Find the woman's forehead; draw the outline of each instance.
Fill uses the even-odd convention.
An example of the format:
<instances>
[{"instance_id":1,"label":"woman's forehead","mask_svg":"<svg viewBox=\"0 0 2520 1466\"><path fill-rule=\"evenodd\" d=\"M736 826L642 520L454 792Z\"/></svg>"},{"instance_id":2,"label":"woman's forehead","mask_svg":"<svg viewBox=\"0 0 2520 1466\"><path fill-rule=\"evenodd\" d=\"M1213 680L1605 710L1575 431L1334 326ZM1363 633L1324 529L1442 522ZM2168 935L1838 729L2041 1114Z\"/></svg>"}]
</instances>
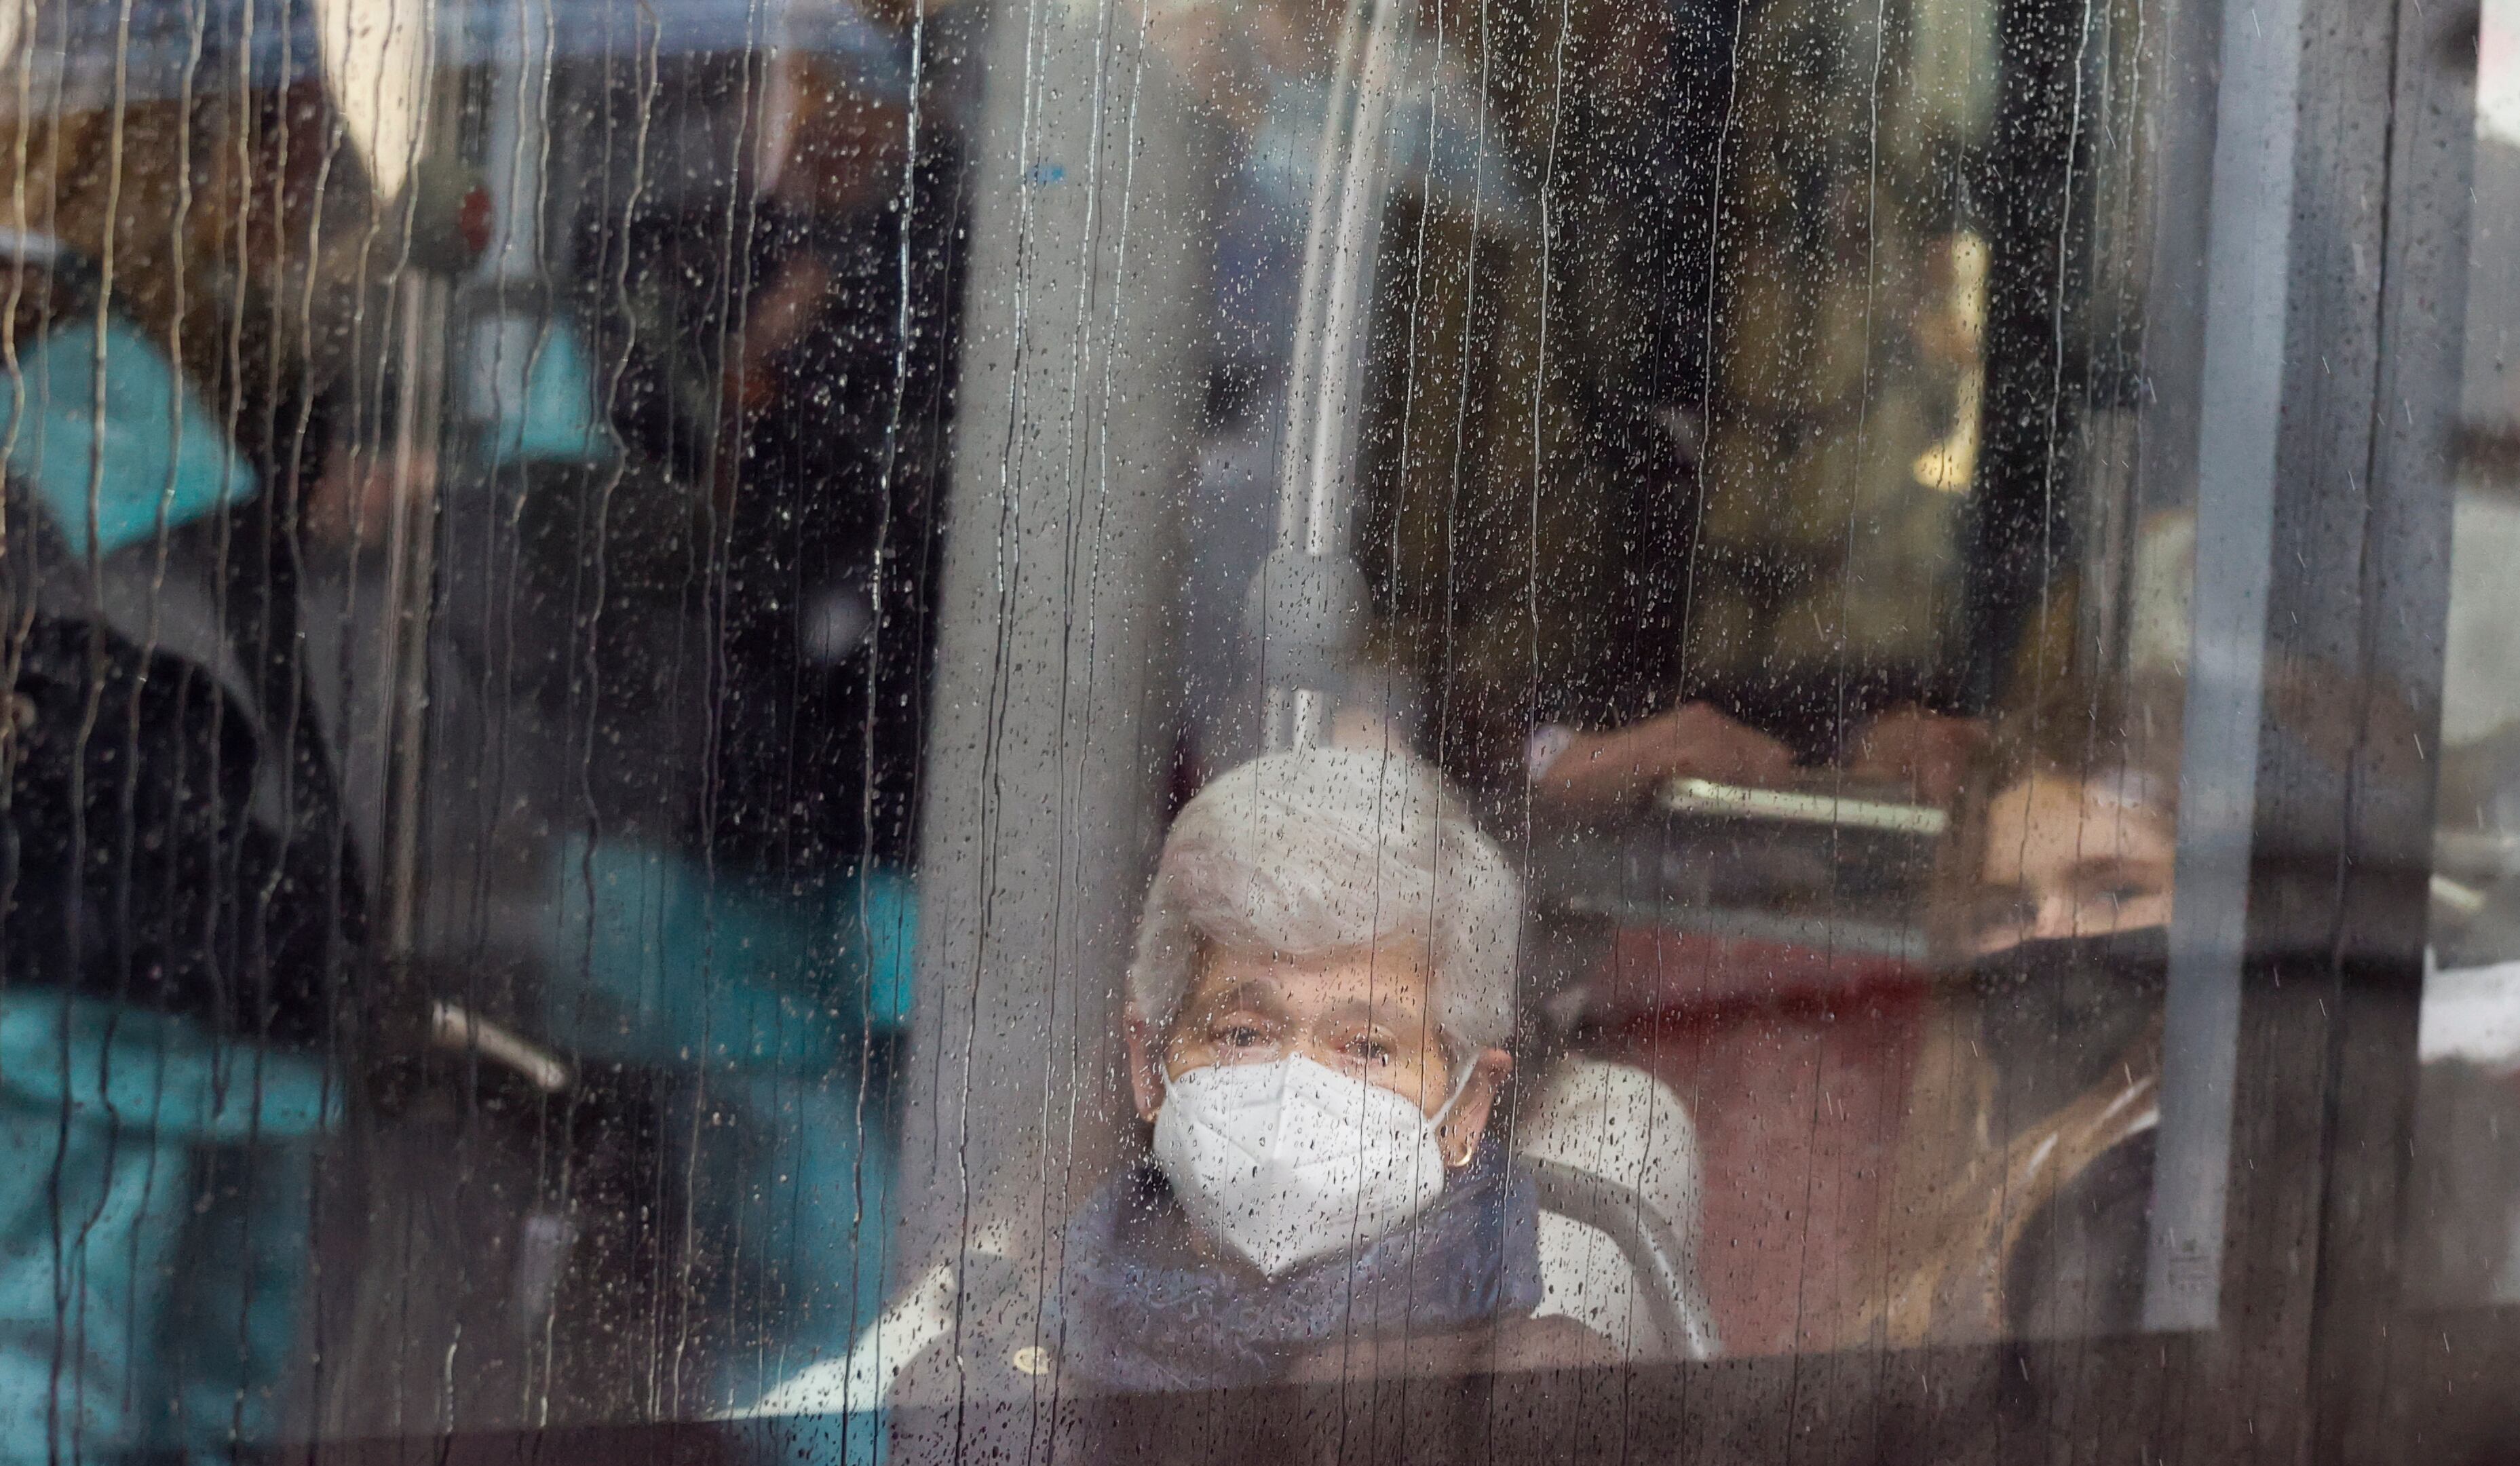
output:
<instances>
[{"instance_id":1,"label":"woman's forehead","mask_svg":"<svg viewBox=\"0 0 2520 1466\"><path fill-rule=\"evenodd\" d=\"M1370 1007L1378 1012L1413 1012L1423 1008L1429 996L1430 976L1420 944L1385 943L1373 948L1305 955L1210 948L1197 965L1192 1000L1203 1005L1229 1002L1258 1004L1306 1015L1343 1007Z\"/></svg>"}]
</instances>

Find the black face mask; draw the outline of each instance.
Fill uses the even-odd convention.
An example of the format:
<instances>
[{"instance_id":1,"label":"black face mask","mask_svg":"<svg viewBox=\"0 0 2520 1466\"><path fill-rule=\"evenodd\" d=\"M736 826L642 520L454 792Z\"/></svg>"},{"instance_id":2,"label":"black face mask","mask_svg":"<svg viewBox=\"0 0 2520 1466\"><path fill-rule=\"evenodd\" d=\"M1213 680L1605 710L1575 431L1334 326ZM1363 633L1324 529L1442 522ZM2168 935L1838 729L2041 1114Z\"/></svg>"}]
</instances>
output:
<instances>
[{"instance_id":1,"label":"black face mask","mask_svg":"<svg viewBox=\"0 0 2520 1466\"><path fill-rule=\"evenodd\" d=\"M2067 1102L2117 1065L2160 1009L2167 984L2168 929L2151 927L2093 936L2035 940L1976 958L1967 969L1981 1000L1981 1035L1997 1071L1999 1104L2013 1126L2025 1124Z\"/></svg>"},{"instance_id":2,"label":"black face mask","mask_svg":"<svg viewBox=\"0 0 2520 1466\"><path fill-rule=\"evenodd\" d=\"M2168 928L2154 926L2096 935L2031 940L1973 959L1967 968L1981 990L1991 995L2010 990L2044 990L2087 987L2101 993L2132 987L2158 992L2166 980L2168 960Z\"/></svg>"}]
</instances>

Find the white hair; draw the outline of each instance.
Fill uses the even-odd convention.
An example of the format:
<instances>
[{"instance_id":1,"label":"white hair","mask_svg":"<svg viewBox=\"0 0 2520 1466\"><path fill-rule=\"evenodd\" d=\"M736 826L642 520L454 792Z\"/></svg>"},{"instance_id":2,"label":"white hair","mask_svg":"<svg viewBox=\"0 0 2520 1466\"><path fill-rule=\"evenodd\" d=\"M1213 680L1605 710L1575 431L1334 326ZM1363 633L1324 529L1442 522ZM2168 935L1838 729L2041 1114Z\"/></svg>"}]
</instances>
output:
<instances>
[{"instance_id":1,"label":"white hair","mask_svg":"<svg viewBox=\"0 0 2520 1466\"><path fill-rule=\"evenodd\" d=\"M1423 939L1431 967L1433 1016L1440 1034L1474 1049L1502 1045L1511 1034L1522 891L1512 867L1431 768L1408 754L1372 749L1311 748L1263 756L1222 775L1187 804L1170 829L1141 917L1128 990L1141 1017L1160 1029L1170 1023L1191 983L1201 941L1229 951L1309 956L1355 950L1399 937Z\"/></svg>"}]
</instances>

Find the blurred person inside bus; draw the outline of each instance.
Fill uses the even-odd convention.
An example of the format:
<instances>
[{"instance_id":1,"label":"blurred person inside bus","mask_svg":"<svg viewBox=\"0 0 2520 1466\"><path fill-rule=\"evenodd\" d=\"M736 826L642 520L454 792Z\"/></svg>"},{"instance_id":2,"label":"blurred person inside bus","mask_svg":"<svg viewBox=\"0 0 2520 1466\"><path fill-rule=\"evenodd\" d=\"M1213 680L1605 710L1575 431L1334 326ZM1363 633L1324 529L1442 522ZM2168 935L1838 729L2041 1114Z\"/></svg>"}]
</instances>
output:
<instances>
[{"instance_id":1,"label":"blurred person inside bus","mask_svg":"<svg viewBox=\"0 0 2520 1466\"><path fill-rule=\"evenodd\" d=\"M106 95L70 54L56 109L15 118L20 208L0 238L0 294L6 297L7 519L0 595L12 614L8 910L0 915L0 1153L12 1162L0 1198L0 1461L58 1459L85 1451L211 1456L278 1430L308 1285L316 1146L341 1112L338 1049L365 931L363 891L321 717L305 700L291 511L324 433L309 428L320 367L309 354L261 350L258 281L327 268L297 245L330 199L284 160L329 124L316 83L178 98L184 78L137 65ZM335 174L353 203L365 183L346 161ZM253 46L250 28L194 43ZM243 219L279 217L248 242Z\"/></svg>"},{"instance_id":2,"label":"blurred person inside bus","mask_svg":"<svg viewBox=\"0 0 2520 1466\"><path fill-rule=\"evenodd\" d=\"M1941 860L1931 928L1943 967L1953 980L1918 1061L1895 1185L1912 1200L1885 1263L1885 1287L1859 1332L1896 1345L2122 1332L2139 1322L2154 1152L2177 830L2177 762L2138 737L2094 735L2099 730L2160 724L2163 719L2046 718L2030 736L2000 741L1980 758L1961 787Z\"/></svg>"},{"instance_id":3,"label":"blurred person inside bus","mask_svg":"<svg viewBox=\"0 0 2520 1466\"><path fill-rule=\"evenodd\" d=\"M1535 52L1486 58L1487 36L1436 7L1422 8L1408 93L1390 125L1392 197L1381 278L1414 282L1376 310L1371 360L1410 363L1406 374L1368 373L1358 453L1359 562L1372 570L1376 629L1346 678L1339 739L1440 749L1444 769L1477 798L1519 800L1526 767L1539 803L1578 816L1617 811L1677 777L1781 786L1828 766L1856 779L1947 797L1977 739L1977 725L1933 701L1915 669L1856 668L1854 697L1835 697L1844 667L1822 675L1820 707L1800 679L1711 674L1681 654L1700 453L1704 395L1702 290L1671 289L1668 260L1711 257L1699 231L1710 213L1735 7L1714 0L1649 6L1596 0L1557 17L1588 86L1573 175L1588 178L1559 271L1578 297L1616 305L1552 324L1551 341L1573 340L1537 382L1524 375L1540 357L1507 351L1458 383L1447 374L1457 332L1504 341L1536 325L1540 200L1515 157L1541 135L1499 124L1485 98ZM1185 753L1192 769L1223 769L1255 751L1262 650L1244 613L1275 537L1289 387L1307 379L1297 336L1321 121L1338 53L1335 14L1306 0L1264 0L1235 7L1174 7L1149 17L1148 38L1222 122L1215 317L1183 586ZM1539 554L1546 654L1527 654L1520 533L1455 535L1446 525L1498 513L1520 525L1528 452L1562 473L1540 512L1568 537ZM1948 243L1932 254L1901 353L1957 377L1978 349L1943 306L1960 291ZM1393 454L1408 402L1422 437L1453 416L1485 444L1459 464L1434 451ZM1896 500L1940 514L1953 496L1914 485L1901 466ZM1518 438L1536 396L1550 401L1545 448ZM1505 292L1485 299L1467 283L1491 274ZM1755 355L1792 354L1764 340Z\"/></svg>"},{"instance_id":4,"label":"blurred person inside bus","mask_svg":"<svg viewBox=\"0 0 2520 1466\"><path fill-rule=\"evenodd\" d=\"M773 4L757 22L777 43L761 60L735 43L675 59L666 103L640 122L697 152L741 139L723 165L646 192L628 217L621 309L596 317L594 351L621 359L604 425L707 522L713 596L698 622L682 518L647 545L652 640L616 663L653 656L660 668L705 644L716 671L674 708L695 731L685 753L623 793L645 819L583 822L551 843L546 864L547 1029L566 1046L677 1076L701 1054L705 1080L674 1079L674 1113L718 1117L669 1126L671 1169L699 1177L685 1226L731 1261L706 1280L708 1310L742 1321L712 1360L716 1390L746 1399L767 1387L759 1372L840 1355L880 1306L899 1110L891 1080L907 1027L920 907L915 868L945 447L957 340L959 132L940 71L918 58L972 11L869 1L830 6ZM580 233L582 278L609 277L609 225ZM614 529L595 553L610 562L643 549Z\"/></svg>"},{"instance_id":5,"label":"blurred person inside bus","mask_svg":"<svg viewBox=\"0 0 2520 1466\"><path fill-rule=\"evenodd\" d=\"M1832 663L1774 646L1756 674L1721 678L1689 673L1665 650L1606 637L1587 654L1636 666L1617 695L1561 695L1559 716L1537 722L1522 747L1522 767L1541 805L1570 814L1600 813L1646 799L1671 779L1688 778L1778 788L1816 777L1862 785L1938 806L1952 799L1988 735L1986 719L1959 711L1951 690L1914 666L1895 671L1857 651L1864 638L1842 630ZM1973 407L1986 359L1988 244L1973 233L1950 230L1911 244L1918 252L1917 289L1898 348L1927 374L1950 378L1958 392L1952 440L1937 443L1912 465L1916 485L1899 483L1896 495L1931 506L1970 480L1979 457ZM1643 556L1656 566L1627 592L1658 607L1627 613L1627 626L1651 626L1691 601L1684 587L1701 572L1691 535L1675 516ZM1663 496L1681 505L1712 492L1725 470L1699 459L1707 402L1659 415L1687 441L1662 449L1682 460L1657 470L1679 488ZM1850 563L1833 572L1853 584L1821 589L1803 615L1851 614L1869 577L1894 587L1899 577ZM2000 616L1986 629L1981 656L2001 663L2040 654L2036 631ZM1779 456L1824 451L1829 434L1822 433ZM1906 620L1905 605L1878 609L1885 623ZM1595 668L1588 673L1595 682L1620 683L1620 673ZM1969 654L1955 646L1942 652L1965 662ZM1687 614L1669 640L1682 643Z\"/></svg>"}]
</instances>

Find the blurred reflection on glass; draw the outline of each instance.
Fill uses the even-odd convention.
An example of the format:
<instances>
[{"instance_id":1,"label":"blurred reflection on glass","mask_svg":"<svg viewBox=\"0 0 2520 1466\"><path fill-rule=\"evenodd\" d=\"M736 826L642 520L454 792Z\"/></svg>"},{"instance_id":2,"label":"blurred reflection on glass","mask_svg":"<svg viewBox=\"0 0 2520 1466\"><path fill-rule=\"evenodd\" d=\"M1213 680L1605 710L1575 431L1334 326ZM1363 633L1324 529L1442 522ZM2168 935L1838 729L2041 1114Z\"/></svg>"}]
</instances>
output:
<instances>
[{"instance_id":1,"label":"blurred reflection on glass","mask_svg":"<svg viewBox=\"0 0 2520 1466\"><path fill-rule=\"evenodd\" d=\"M880 1304L891 1225L898 1061L921 913L914 861L932 627L935 526L956 347L958 122L938 81L950 13L906 5L638 6L477 6L463 15L481 115L480 181L497 201L487 251L456 300L464 456L450 467L429 781L451 797L432 808L422 876L424 979L435 995L506 1025L562 1063L565 1082L518 1103L510 1074L431 1076L440 1106L472 1085L502 1102L497 1123L462 1131L415 1104L396 1142L461 1146L495 1199L441 1214L409 1244L467 1288L422 1288L412 1266L372 1268L374 1294L413 1321L376 1332L337 1394L356 1410L385 1392L471 1424L702 1413L744 1402L797 1367L842 1355ZM472 1387L450 1399L415 1358L484 1333L518 1345L477 1352ZM397 1166L381 1192L428 1194L432 1177Z\"/></svg>"}]
</instances>

